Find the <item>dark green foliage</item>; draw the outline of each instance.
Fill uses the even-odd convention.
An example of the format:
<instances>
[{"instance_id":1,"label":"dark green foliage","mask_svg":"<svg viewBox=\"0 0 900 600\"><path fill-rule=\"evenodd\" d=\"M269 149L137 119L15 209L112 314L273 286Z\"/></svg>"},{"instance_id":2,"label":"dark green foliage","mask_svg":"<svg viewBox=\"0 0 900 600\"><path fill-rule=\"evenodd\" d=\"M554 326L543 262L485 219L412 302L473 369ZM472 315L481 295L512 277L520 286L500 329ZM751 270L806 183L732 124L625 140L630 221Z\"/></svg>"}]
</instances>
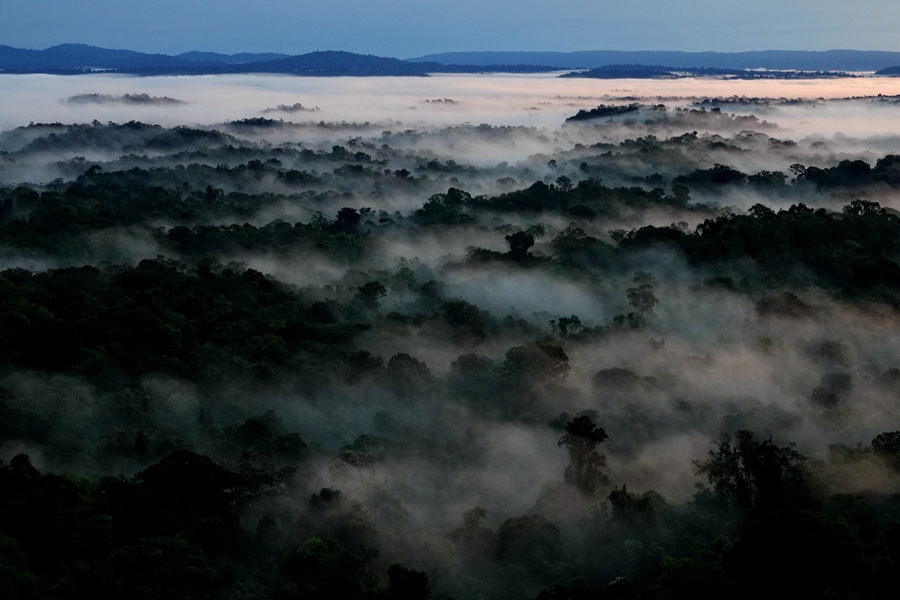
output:
<instances>
[{"instance_id":1,"label":"dark green foliage","mask_svg":"<svg viewBox=\"0 0 900 600\"><path fill-rule=\"evenodd\" d=\"M40 183L0 188L0 259L13 267L0 272L0 451L13 458L0 467L0 598L155 598L423 600L428 597L564 600L823 597L871 600L894 597L900 583L900 504L892 492L900 462L900 434L887 430L865 445L856 442L900 400L900 373L891 336L900 299L900 222L889 195L900 183L900 157L884 156L873 168L848 144L838 163L829 141L781 141L745 128L771 125L721 111L725 105L760 106L761 99L719 99L693 108L601 107L602 118L554 133L527 127L460 126L433 130L382 131L383 123L291 123L255 117L214 127L166 128L142 124L36 125L0 134L0 174L8 181L61 153L119 157L95 163L77 156L42 166ZM532 135L540 149L515 164L467 165L459 149L487 139L500 155ZM736 430L694 466L707 485L684 499L690 441ZM739 165L787 165L789 169L744 174ZM769 205L720 208L752 196ZM813 460L777 439L794 439ZM814 446L824 435L832 443L824 453Z\"/></svg>"},{"instance_id":2,"label":"dark green foliage","mask_svg":"<svg viewBox=\"0 0 900 600\"><path fill-rule=\"evenodd\" d=\"M408 396L426 391L432 382L432 375L424 363L406 353L400 353L395 355L389 360L386 371L387 381L397 393Z\"/></svg>"},{"instance_id":3,"label":"dark green foliage","mask_svg":"<svg viewBox=\"0 0 900 600\"><path fill-rule=\"evenodd\" d=\"M566 352L559 346L543 342L528 342L507 350L501 369L500 377L505 386L507 409L510 413L525 411L542 396L559 392L570 369Z\"/></svg>"},{"instance_id":4,"label":"dark green foliage","mask_svg":"<svg viewBox=\"0 0 900 600\"><path fill-rule=\"evenodd\" d=\"M374 310L378 308L379 304L378 300L386 295L387 291L385 287L378 281L370 281L359 287L355 299L361 303L366 309Z\"/></svg>"},{"instance_id":5,"label":"dark green foliage","mask_svg":"<svg viewBox=\"0 0 900 600\"><path fill-rule=\"evenodd\" d=\"M620 236L613 236L621 247L630 248L645 247L666 244L680 244L685 236L685 232L678 228L674 227L664 227L646 226L635 231L627 232Z\"/></svg>"},{"instance_id":6,"label":"dark green foliage","mask_svg":"<svg viewBox=\"0 0 900 600\"><path fill-rule=\"evenodd\" d=\"M744 184L747 180L747 175L743 173L725 165L717 164L711 169L705 170L695 170L693 173L676 177L673 181L673 185L684 185L690 188L705 188L717 186Z\"/></svg>"},{"instance_id":7,"label":"dark green foliage","mask_svg":"<svg viewBox=\"0 0 900 600\"><path fill-rule=\"evenodd\" d=\"M2 588L0 596L3 600L24 600L32 596L35 580L34 576L29 572L27 559L21 552L15 539L4 534L0 534L0 580Z\"/></svg>"},{"instance_id":8,"label":"dark green foliage","mask_svg":"<svg viewBox=\"0 0 900 600\"><path fill-rule=\"evenodd\" d=\"M170 537L183 536L203 550L205 555L214 558L227 551L230 544L234 543L237 532L236 510L246 495L254 493L259 483L221 467L208 458L183 449L174 453L136 476L131 486L125 487L120 482L106 481L101 485L101 492L115 516L114 537L118 542L130 544L147 537Z\"/></svg>"},{"instance_id":9,"label":"dark green foliage","mask_svg":"<svg viewBox=\"0 0 900 600\"><path fill-rule=\"evenodd\" d=\"M584 578L578 578L566 583L558 583L548 588L541 591L534 600L597 600L603 597L601 595L602 586Z\"/></svg>"},{"instance_id":10,"label":"dark green foliage","mask_svg":"<svg viewBox=\"0 0 900 600\"><path fill-rule=\"evenodd\" d=\"M346 378L349 383L356 383L378 375L384 369L383 359L379 356L373 356L369 351L361 350L350 355L347 360L347 371Z\"/></svg>"},{"instance_id":11,"label":"dark green foliage","mask_svg":"<svg viewBox=\"0 0 900 600\"><path fill-rule=\"evenodd\" d=\"M760 189L767 190L773 189L778 190L784 188L786 184L786 180L787 176L781 171L762 171L756 174L750 175L747 179L748 183L753 187Z\"/></svg>"},{"instance_id":12,"label":"dark green foliage","mask_svg":"<svg viewBox=\"0 0 900 600\"><path fill-rule=\"evenodd\" d=\"M476 345L487 337L485 331L488 325L489 315L481 311L478 307L463 300L454 299L445 301L442 306L445 322L451 327L453 342L462 345Z\"/></svg>"},{"instance_id":13,"label":"dark green foliage","mask_svg":"<svg viewBox=\"0 0 900 600\"><path fill-rule=\"evenodd\" d=\"M92 591L104 597L131 594L143 598L179 598L216 589L222 580L212 559L229 555L237 541L237 515L242 501L258 491L260 483L223 467L204 456L184 451L171 455L132 478L105 479L95 482L37 472L24 454L16 457L7 465L0 465L0 540L4 569L8 569L13 591L38 586L76 596ZM29 571L42 577L38 582Z\"/></svg>"},{"instance_id":14,"label":"dark green foliage","mask_svg":"<svg viewBox=\"0 0 900 600\"><path fill-rule=\"evenodd\" d=\"M216 571L200 550L178 538L145 538L132 545L125 546L110 555L104 574L111 583L114 593L142 600L162 599L174 600L205 593L216 587L217 579Z\"/></svg>"},{"instance_id":15,"label":"dark green foliage","mask_svg":"<svg viewBox=\"0 0 900 600\"><path fill-rule=\"evenodd\" d=\"M488 402L494 401L498 386L498 366L489 358L475 354L467 354L459 357L451 364L449 382L451 390L472 402L476 408L485 409L489 408Z\"/></svg>"},{"instance_id":16,"label":"dark green foliage","mask_svg":"<svg viewBox=\"0 0 900 600\"><path fill-rule=\"evenodd\" d=\"M642 316L645 318L652 313L653 309L659 302L653 293L654 289L652 285L648 284L643 284L635 288L630 288L626 290L630 305Z\"/></svg>"},{"instance_id":17,"label":"dark green foliage","mask_svg":"<svg viewBox=\"0 0 900 600\"><path fill-rule=\"evenodd\" d=\"M561 347L541 342L530 342L511 349L507 352L503 365L504 374L513 381L525 381L536 384L540 382L545 382L551 384L561 384L569 370L568 357Z\"/></svg>"},{"instance_id":18,"label":"dark green foliage","mask_svg":"<svg viewBox=\"0 0 900 600\"><path fill-rule=\"evenodd\" d=\"M333 488L322 488L318 493L312 494L308 503L308 516L310 520L307 524L307 533L312 536L334 540L347 548L358 548L369 554L376 551L364 549L369 546L375 541L377 533L373 527L364 508L357 502L347 499L340 491ZM344 448L357 453L367 453L372 460L378 460L378 456L372 452L362 440L357 440L356 444Z\"/></svg>"},{"instance_id":19,"label":"dark green foliage","mask_svg":"<svg viewBox=\"0 0 900 600\"><path fill-rule=\"evenodd\" d=\"M695 462L699 474L706 476L721 501L731 504L738 509L764 513L779 509L810 506L812 502L806 469L807 459L793 448L793 444L778 446L768 437L759 442L751 431L739 430L732 436L728 434L722 436L715 451L710 451L708 460Z\"/></svg>"},{"instance_id":20,"label":"dark green foliage","mask_svg":"<svg viewBox=\"0 0 900 600\"><path fill-rule=\"evenodd\" d=\"M813 389L810 399L813 403L828 408L832 408L837 406L840 400L839 396L830 391L826 388L822 386L818 386Z\"/></svg>"},{"instance_id":21,"label":"dark green foliage","mask_svg":"<svg viewBox=\"0 0 900 600\"><path fill-rule=\"evenodd\" d=\"M702 263L748 258L753 260L771 281L804 281L792 272L801 265L813 273L820 285L854 294L882 288L895 294L900 282L900 266L891 258L899 247L900 219L855 200L842 216L830 214L821 209L814 211L801 204L776 213L759 209L746 216L728 216L703 222L692 235L675 236L689 259ZM634 234L636 240L643 229Z\"/></svg>"},{"instance_id":22,"label":"dark green foliage","mask_svg":"<svg viewBox=\"0 0 900 600\"><path fill-rule=\"evenodd\" d=\"M576 227L570 226L564 230L551 242L556 258L567 265L580 268L596 268L605 266L612 259L613 251L612 247L601 240L589 236L582 230Z\"/></svg>"},{"instance_id":23,"label":"dark green foliage","mask_svg":"<svg viewBox=\"0 0 900 600\"><path fill-rule=\"evenodd\" d=\"M52 572L61 564L76 558L83 536L100 536L99 543L110 533L100 528L81 531L75 515L85 506L86 482L51 474L41 475L32 465L28 457L20 454L14 457L8 465L0 465L0 531L17 541L17 548L13 548L7 538L6 552L11 553L19 570L26 565L17 557L19 549L27 561L28 569L37 574Z\"/></svg>"},{"instance_id":24,"label":"dark green foliage","mask_svg":"<svg viewBox=\"0 0 900 600\"><path fill-rule=\"evenodd\" d=\"M575 314L570 317L562 317L557 320L551 320L550 324L554 332L563 338L567 338L571 336L576 336L584 330L584 327L579 319Z\"/></svg>"},{"instance_id":25,"label":"dark green foliage","mask_svg":"<svg viewBox=\"0 0 900 600\"><path fill-rule=\"evenodd\" d=\"M461 190L451 187L446 194L438 194L431 197L420 209L415 212L415 218L418 223L425 226L434 225L463 225L471 222L472 218L462 210L470 203L471 195Z\"/></svg>"},{"instance_id":26,"label":"dark green foliage","mask_svg":"<svg viewBox=\"0 0 900 600\"><path fill-rule=\"evenodd\" d=\"M815 185L819 189L830 189L842 187L858 187L877 182L882 182L897 188L900 183L897 166L900 162L900 156L894 155L888 155L878 160L874 168L862 160L843 160L838 165L828 168L806 167L798 174L797 181Z\"/></svg>"},{"instance_id":27,"label":"dark green foliage","mask_svg":"<svg viewBox=\"0 0 900 600\"><path fill-rule=\"evenodd\" d=\"M350 340L353 336L352 328L316 323L316 313L305 307L301 298L286 286L251 269L239 273L227 268L214 272L201 268L196 275L179 263L160 259L142 261L137 267L69 268L34 274L20 270L0 273L0 340L5 341L0 352L0 360L16 366L71 373L102 380L118 372L136 376L156 370L166 370L190 377L243 368L241 363L280 366L306 344ZM49 346L41 342L49 338L58 340Z\"/></svg>"},{"instance_id":28,"label":"dark green foliage","mask_svg":"<svg viewBox=\"0 0 900 600\"><path fill-rule=\"evenodd\" d=\"M658 518L669 507L662 496L652 490L639 494L628 491L624 484L620 490L617 486L610 492L607 498L611 508L611 517L630 526L650 527L655 525Z\"/></svg>"},{"instance_id":29,"label":"dark green foliage","mask_svg":"<svg viewBox=\"0 0 900 600\"><path fill-rule=\"evenodd\" d=\"M600 370L594 376L592 381L595 388L603 391L607 390L621 392L628 392L634 390L641 380L639 376L630 370L614 367L613 368Z\"/></svg>"},{"instance_id":30,"label":"dark green foliage","mask_svg":"<svg viewBox=\"0 0 900 600\"><path fill-rule=\"evenodd\" d=\"M535 243L534 236L523 232L517 232L505 237L507 243L510 249L508 254L514 261L521 261L528 257L528 249L532 247Z\"/></svg>"},{"instance_id":31,"label":"dark green foliage","mask_svg":"<svg viewBox=\"0 0 900 600\"><path fill-rule=\"evenodd\" d=\"M763 298L757 303L756 308L757 313L761 316L776 316L797 319L812 316L812 309L794 294L789 292L783 292L780 294L767 296Z\"/></svg>"},{"instance_id":32,"label":"dark green foliage","mask_svg":"<svg viewBox=\"0 0 900 600\"><path fill-rule=\"evenodd\" d=\"M900 472L900 431L881 433L872 440L871 445L875 453L889 466L896 471Z\"/></svg>"},{"instance_id":33,"label":"dark green foliage","mask_svg":"<svg viewBox=\"0 0 900 600\"><path fill-rule=\"evenodd\" d=\"M540 515L528 515L509 519L502 524L498 530L497 545L498 556L501 560L539 571L546 570L558 561L562 556L562 546L559 527L548 519Z\"/></svg>"},{"instance_id":34,"label":"dark green foliage","mask_svg":"<svg viewBox=\"0 0 900 600\"><path fill-rule=\"evenodd\" d=\"M653 587L661 600L714 600L725 597L730 597L734 592L733 585L723 569L720 560L714 556L702 556L668 560L664 564L661 573Z\"/></svg>"},{"instance_id":35,"label":"dark green foliage","mask_svg":"<svg viewBox=\"0 0 900 600\"><path fill-rule=\"evenodd\" d=\"M301 548L283 555L280 568L282 575L291 585L288 597L308 598L312 600L339 598L351 600L362 598L366 592L374 590L378 584L375 575L368 567L368 563L378 555L377 551L364 548L357 550L347 549L333 539L310 538Z\"/></svg>"},{"instance_id":36,"label":"dark green foliage","mask_svg":"<svg viewBox=\"0 0 900 600\"><path fill-rule=\"evenodd\" d=\"M486 511L480 507L475 507L463 513L463 525L450 531L447 537L453 544L457 553L464 565L476 573L488 574L493 567L497 551L497 532L481 525L481 521L486 515Z\"/></svg>"},{"instance_id":37,"label":"dark green foliage","mask_svg":"<svg viewBox=\"0 0 900 600\"><path fill-rule=\"evenodd\" d=\"M232 431L228 431L232 440L244 448L267 455L293 459L298 459L303 457L309 449L306 444L297 433L288 432L284 426L281 418L277 416L274 410L269 410L264 414L248 418L245 422Z\"/></svg>"},{"instance_id":38,"label":"dark green foliage","mask_svg":"<svg viewBox=\"0 0 900 600\"><path fill-rule=\"evenodd\" d=\"M592 495L600 486L608 485L609 479L601 470L606 464L606 457L596 451L597 446L609 438L606 432L600 427L595 425L588 416L580 416L567 423L565 427L566 433L559 439L557 446L565 446L569 454L570 461L564 473L565 482L576 487L588 496Z\"/></svg>"},{"instance_id":39,"label":"dark green foliage","mask_svg":"<svg viewBox=\"0 0 900 600\"><path fill-rule=\"evenodd\" d=\"M567 119L567 121L577 121L588 120L607 117L611 117L638 111L643 107L639 104L619 105L602 105L593 109L587 110L579 110L577 114Z\"/></svg>"},{"instance_id":40,"label":"dark green foliage","mask_svg":"<svg viewBox=\"0 0 900 600\"><path fill-rule=\"evenodd\" d=\"M281 253L302 251L319 252L340 261L353 262L361 258L364 251L364 237L345 221L335 221L343 224L335 227L322 227L297 223L293 225L282 221L276 221L259 228L248 224L241 225L217 226L198 225L191 228L180 226L170 229L165 235L159 234L159 238L183 254L190 256L199 256L215 253L231 254L252 250L267 250Z\"/></svg>"},{"instance_id":41,"label":"dark green foliage","mask_svg":"<svg viewBox=\"0 0 900 600\"><path fill-rule=\"evenodd\" d=\"M492 198L477 197L466 201L473 208L516 213L547 212L570 213L572 208L579 207L576 211L585 215L584 209L588 209L597 217L616 217L628 210L646 209L655 206L670 206L683 204L679 199L666 197L661 189L647 190L641 187L615 188L604 187L597 179L585 179L570 189L565 190L554 185L550 186L540 181L536 182L528 188L508 193Z\"/></svg>"},{"instance_id":42,"label":"dark green foliage","mask_svg":"<svg viewBox=\"0 0 900 600\"><path fill-rule=\"evenodd\" d=\"M390 598L397 600L426 600L429 595L428 579L425 573L412 569L406 568L399 564L394 564L389 567L387 572L389 581L389 592Z\"/></svg>"},{"instance_id":43,"label":"dark green foliage","mask_svg":"<svg viewBox=\"0 0 900 600\"><path fill-rule=\"evenodd\" d=\"M762 595L775 599L803 597L808 598L825 598L845 594L857 588L867 569L860 558L860 549L847 525L840 522L828 522L810 513L788 511L771 514L750 526L723 559L723 566L734 582L737 595L742 598L756 598Z\"/></svg>"}]
</instances>

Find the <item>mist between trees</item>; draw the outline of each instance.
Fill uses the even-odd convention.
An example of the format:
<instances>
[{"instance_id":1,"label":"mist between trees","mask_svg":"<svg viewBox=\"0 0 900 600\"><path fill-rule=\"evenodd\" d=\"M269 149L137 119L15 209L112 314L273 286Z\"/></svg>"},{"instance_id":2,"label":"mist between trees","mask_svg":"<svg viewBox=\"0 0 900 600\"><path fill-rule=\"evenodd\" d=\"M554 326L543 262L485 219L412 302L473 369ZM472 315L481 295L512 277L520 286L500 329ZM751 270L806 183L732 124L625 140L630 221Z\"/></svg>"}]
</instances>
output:
<instances>
[{"instance_id":1,"label":"mist between trees","mask_svg":"<svg viewBox=\"0 0 900 600\"><path fill-rule=\"evenodd\" d=\"M463 599L893 598L900 580L900 194L900 136L807 135L792 140L778 118L796 121L807 111L900 110L894 97L834 101L721 98L606 104L555 129L467 124L412 128L393 123L288 122L257 117L206 126L165 127L141 122L27 125L0 134L0 570L4 597Z\"/></svg>"}]
</instances>

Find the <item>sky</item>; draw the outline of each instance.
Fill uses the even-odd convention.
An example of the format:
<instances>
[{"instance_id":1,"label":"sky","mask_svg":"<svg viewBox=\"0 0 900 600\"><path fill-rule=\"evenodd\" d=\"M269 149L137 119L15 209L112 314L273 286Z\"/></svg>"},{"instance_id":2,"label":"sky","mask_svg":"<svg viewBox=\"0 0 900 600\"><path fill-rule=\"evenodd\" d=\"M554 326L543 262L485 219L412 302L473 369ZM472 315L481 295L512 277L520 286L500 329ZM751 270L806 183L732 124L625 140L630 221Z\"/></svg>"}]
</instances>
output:
<instances>
[{"instance_id":1,"label":"sky","mask_svg":"<svg viewBox=\"0 0 900 600\"><path fill-rule=\"evenodd\" d=\"M296 54L317 50L340 50L406 58L447 51L682 50L686 51L809 50L846 49L900 51L900 2L891 0L627 0L253 0L18 0L0 0L0 44L39 50L60 43L83 43L105 47L174 54L192 50L232 53L269 51Z\"/></svg>"}]
</instances>

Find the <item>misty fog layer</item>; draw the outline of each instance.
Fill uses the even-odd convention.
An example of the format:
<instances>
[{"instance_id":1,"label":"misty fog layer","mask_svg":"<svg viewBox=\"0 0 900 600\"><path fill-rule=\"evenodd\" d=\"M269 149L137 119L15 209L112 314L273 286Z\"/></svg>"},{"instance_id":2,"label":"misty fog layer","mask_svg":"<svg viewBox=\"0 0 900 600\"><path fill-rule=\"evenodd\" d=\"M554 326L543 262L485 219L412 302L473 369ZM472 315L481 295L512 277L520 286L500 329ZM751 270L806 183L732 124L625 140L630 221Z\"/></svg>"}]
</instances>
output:
<instances>
[{"instance_id":1,"label":"misty fog layer","mask_svg":"<svg viewBox=\"0 0 900 600\"><path fill-rule=\"evenodd\" d=\"M84 513L111 515L109 532L85 521L56 555L40 550L56 530L0 524L26 588L57 598L152 552L184 553L209 572L184 588L222 598L422 597L424 571L433 598L688 598L691 576L707 581L709 598L737 592L754 562L753 533L797 510L870 565L827 589L874 599L899 560L890 524L900 512L900 80L869 78L834 81L574 80L542 75L385 78L0 76L7 99L0 116L0 475L24 490L56 472L78 488ZM220 499L189 510L166 485L193 487L202 471ZM326 554L342 565L333 579L315 579ZM808 580L798 577L772 597L789 597ZM163 512L141 512L159 500Z\"/></svg>"}]
</instances>

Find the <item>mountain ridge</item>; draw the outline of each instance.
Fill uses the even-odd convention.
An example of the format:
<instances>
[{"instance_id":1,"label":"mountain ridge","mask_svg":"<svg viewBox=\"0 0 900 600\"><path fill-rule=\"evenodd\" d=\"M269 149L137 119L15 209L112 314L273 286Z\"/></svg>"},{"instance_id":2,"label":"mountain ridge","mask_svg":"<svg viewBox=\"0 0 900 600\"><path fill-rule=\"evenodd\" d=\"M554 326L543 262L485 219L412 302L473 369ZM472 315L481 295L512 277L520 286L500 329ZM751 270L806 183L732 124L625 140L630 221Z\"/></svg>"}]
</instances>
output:
<instances>
[{"instance_id":1,"label":"mountain ridge","mask_svg":"<svg viewBox=\"0 0 900 600\"><path fill-rule=\"evenodd\" d=\"M464 73L497 72L530 73L560 70L591 69L627 65L663 65L675 69L726 69L743 70L760 68L775 71L874 71L887 75L900 63L900 52L842 50L820 51L765 51L736 53L660 51L503 52L469 52L436 54L405 60L396 58L331 50L295 55L272 53L247 53L227 54L193 51L175 55L143 53L131 50L101 48L84 44L60 44L39 51L0 45L0 72L70 74L104 71L138 75L192 75L254 73L290 74L300 76L426 76L430 73Z\"/></svg>"},{"instance_id":2,"label":"mountain ridge","mask_svg":"<svg viewBox=\"0 0 900 600\"><path fill-rule=\"evenodd\" d=\"M623 51L607 50L564 52L495 51L477 52L452 52L432 54L406 59L411 62L435 62L443 64L507 64L524 63L538 65L556 65L574 69L578 68L589 69L612 65L627 64L641 64L646 65L663 64L676 68L716 68L749 69L762 68L780 70L789 69L823 71L837 70L848 71L875 71L900 65L900 52L851 50L836 49L823 51L805 51L771 50L728 53L722 52L646 51Z\"/></svg>"},{"instance_id":3,"label":"mountain ridge","mask_svg":"<svg viewBox=\"0 0 900 600\"><path fill-rule=\"evenodd\" d=\"M432 62L411 62L395 58L330 50L313 52L293 56L274 53L242 53L231 55L194 51L178 55L150 54L127 50L112 50L80 44L64 44L41 50L20 49L0 45L0 72L15 73L36 73L77 74L100 70L139 75L188 75L258 73L291 74L301 76L427 76L429 72L468 73L488 70L510 72L544 72L560 68L555 66L509 65L443 65Z\"/></svg>"}]
</instances>

